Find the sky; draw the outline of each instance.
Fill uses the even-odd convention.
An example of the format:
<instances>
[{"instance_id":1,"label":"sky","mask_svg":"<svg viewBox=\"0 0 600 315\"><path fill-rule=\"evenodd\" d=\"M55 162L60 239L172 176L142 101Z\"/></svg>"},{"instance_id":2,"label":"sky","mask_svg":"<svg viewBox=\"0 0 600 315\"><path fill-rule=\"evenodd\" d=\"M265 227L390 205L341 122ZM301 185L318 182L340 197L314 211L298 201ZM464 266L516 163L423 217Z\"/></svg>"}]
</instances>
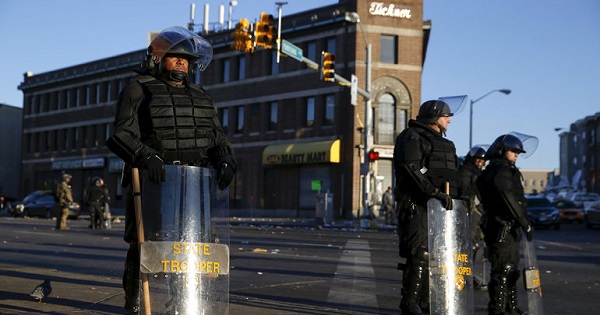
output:
<instances>
[{"instance_id":1,"label":"sky","mask_svg":"<svg viewBox=\"0 0 600 315\"><path fill-rule=\"evenodd\" d=\"M468 95L463 111L453 117L447 135L455 144L459 155L465 155L469 149L469 101L479 99L473 106L473 144L491 144L499 135L513 131L537 137L540 141L537 149L528 159L519 159L516 165L523 169L559 169L559 138L555 128L569 128L575 121L600 112L600 101L596 94L600 83L600 0L485 0L462 0L458 1L424 0L424 20L431 20L432 28L422 78L422 101L453 95ZM174 25L188 26L191 0L102 0L0 0L0 103L22 107L23 95L17 88L27 71L38 74L146 48L148 31L158 31ZM258 18L262 10L277 17L277 1L239 0L233 8L233 20ZM337 0L287 0L282 9L282 16L338 2ZM220 4L225 5L225 27L228 21L229 1L207 0L196 3L195 23L202 24L205 3L210 4L210 20L217 23ZM496 89L511 89L508 95L497 92L481 97Z\"/></svg>"}]
</instances>

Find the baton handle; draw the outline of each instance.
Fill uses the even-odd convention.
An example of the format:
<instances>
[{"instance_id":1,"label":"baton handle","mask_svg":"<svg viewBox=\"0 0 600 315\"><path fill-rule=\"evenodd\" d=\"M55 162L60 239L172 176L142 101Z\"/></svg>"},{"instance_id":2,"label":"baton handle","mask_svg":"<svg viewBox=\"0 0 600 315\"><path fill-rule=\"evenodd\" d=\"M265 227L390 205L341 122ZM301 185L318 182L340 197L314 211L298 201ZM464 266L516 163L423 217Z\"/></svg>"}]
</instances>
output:
<instances>
[{"instance_id":1,"label":"baton handle","mask_svg":"<svg viewBox=\"0 0 600 315\"><path fill-rule=\"evenodd\" d=\"M448 195L450 195L450 184L448 180L445 184L445 193Z\"/></svg>"},{"instance_id":2,"label":"baton handle","mask_svg":"<svg viewBox=\"0 0 600 315\"><path fill-rule=\"evenodd\" d=\"M141 255L141 246L144 241L144 234L142 213L141 194L140 183L139 168L132 168L132 182L134 202L135 210L136 221L137 235L138 237L139 251ZM141 273L142 287L143 298L144 304L144 315L151 315L151 307L148 277L148 273Z\"/></svg>"}]
</instances>

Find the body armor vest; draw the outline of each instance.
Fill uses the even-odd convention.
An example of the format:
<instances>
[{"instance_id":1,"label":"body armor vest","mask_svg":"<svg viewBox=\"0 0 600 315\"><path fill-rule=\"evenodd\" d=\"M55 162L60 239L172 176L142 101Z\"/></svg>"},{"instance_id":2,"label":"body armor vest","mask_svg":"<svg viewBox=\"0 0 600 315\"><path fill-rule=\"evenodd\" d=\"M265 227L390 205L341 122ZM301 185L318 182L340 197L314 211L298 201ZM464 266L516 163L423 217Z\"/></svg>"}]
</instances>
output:
<instances>
[{"instance_id":1,"label":"body armor vest","mask_svg":"<svg viewBox=\"0 0 600 315\"><path fill-rule=\"evenodd\" d=\"M485 203L485 208L488 218L498 217L504 220L513 222L514 219L507 210L504 203L501 199L499 191L507 191L515 195L520 203L524 205L526 201L524 198L524 190L521 182L522 178L521 172L516 167L508 165L503 161L493 160L481 174L481 183L478 183L478 187ZM500 171L505 172L510 170L511 176L511 182L503 183L508 187L498 187L494 182Z\"/></svg>"},{"instance_id":2,"label":"body armor vest","mask_svg":"<svg viewBox=\"0 0 600 315\"><path fill-rule=\"evenodd\" d=\"M208 162L207 150L215 144L215 121L216 111L211 100L206 92L200 88L184 85L180 87L172 86L152 77L143 77L137 81L143 86L146 96L149 100L148 111L144 114L140 113L141 119L148 118L151 122L151 126L142 123L146 128L141 127L142 142L158 151L167 164L177 162L205 167ZM150 117L142 117L146 114Z\"/></svg>"},{"instance_id":3,"label":"body armor vest","mask_svg":"<svg viewBox=\"0 0 600 315\"><path fill-rule=\"evenodd\" d=\"M454 144L445 138L436 136L426 131L418 133L431 145L431 151L425 155L424 165L428 169L425 174L432 183L436 187L442 192L445 192L445 185L448 180L450 183L450 196L457 196L458 192L458 172L456 152Z\"/></svg>"}]
</instances>

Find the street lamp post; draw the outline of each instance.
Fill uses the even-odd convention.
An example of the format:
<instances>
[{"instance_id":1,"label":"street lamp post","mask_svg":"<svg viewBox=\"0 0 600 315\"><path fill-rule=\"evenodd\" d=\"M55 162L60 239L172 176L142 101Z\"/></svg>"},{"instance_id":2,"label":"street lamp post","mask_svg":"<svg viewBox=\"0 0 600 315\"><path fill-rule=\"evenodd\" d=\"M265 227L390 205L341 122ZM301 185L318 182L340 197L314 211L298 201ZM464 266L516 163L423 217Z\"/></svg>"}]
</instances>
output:
<instances>
[{"instance_id":1,"label":"street lamp post","mask_svg":"<svg viewBox=\"0 0 600 315\"><path fill-rule=\"evenodd\" d=\"M470 101L470 105L469 136L469 151L472 147L472 134L473 124L472 126L473 120L473 104L486 97L494 92L500 92L507 95L511 93L511 89L495 89L478 98L479 99L472 100Z\"/></svg>"},{"instance_id":2,"label":"street lamp post","mask_svg":"<svg viewBox=\"0 0 600 315\"><path fill-rule=\"evenodd\" d=\"M363 220L370 214L369 196L371 192L370 182L369 153L373 144L373 139L371 135L372 131L371 121L372 123L371 106L371 45L367 40L362 24L360 22L360 16L355 12L348 12L345 19L351 22L357 24L360 29L366 48L366 57L365 64L366 68L365 83L365 95L363 95L365 100L364 127L364 164L367 171L363 176ZM361 225L365 224L362 219Z\"/></svg>"}]
</instances>

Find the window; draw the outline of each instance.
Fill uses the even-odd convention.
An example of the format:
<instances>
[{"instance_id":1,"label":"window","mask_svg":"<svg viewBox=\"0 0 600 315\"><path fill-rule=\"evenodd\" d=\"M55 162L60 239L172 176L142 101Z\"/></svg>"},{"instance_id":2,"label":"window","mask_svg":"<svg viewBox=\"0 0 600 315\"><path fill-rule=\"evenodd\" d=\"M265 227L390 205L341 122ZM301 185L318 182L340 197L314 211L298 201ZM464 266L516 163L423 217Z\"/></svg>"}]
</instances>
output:
<instances>
[{"instance_id":1,"label":"window","mask_svg":"<svg viewBox=\"0 0 600 315\"><path fill-rule=\"evenodd\" d=\"M377 141L381 144L394 144L395 116L395 99L391 94L387 93L381 96L378 101L379 106L378 109L378 113L377 124L376 128L378 137Z\"/></svg>"},{"instance_id":2,"label":"window","mask_svg":"<svg viewBox=\"0 0 600 315\"><path fill-rule=\"evenodd\" d=\"M315 101L314 97L311 97L306 99L306 119L305 126L308 127L312 127L314 126L315 112Z\"/></svg>"},{"instance_id":3,"label":"window","mask_svg":"<svg viewBox=\"0 0 600 315\"><path fill-rule=\"evenodd\" d=\"M383 63L398 64L398 59L397 57L398 53L397 51L398 37L393 35L381 35L380 61Z\"/></svg>"},{"instance_id":4,"label":"window","mask_svg":"<svg viewBox=\"0 0 600 315\"><path fill-rule=\"evenodd\" d=\"M238 74L238 80L242 80L246 79L246 59L245 55L240 55L238 62L238 67L239 71Z\"/></svg>"},{"instance_id":5,"label":"window","mask_svg":"<svg viewBox=\"0 0 600 315\"><path fill-rule=\"evenodd\" d=\"M274 50L271 54L271 75L274 75L279 74L279 63L277 63L277 54Z\"/></svg>"},{"instance_id":6,"label":"window","mask_svg":"<svg viewBox=\"0 0 600 315\"><path fill-rule=\"evenodd\" d=\"M226 83L230 81L230 61L229 59L225 59L224 61L223 59L223 83Z\"/></svg>"},{"instance_id":7,"label":"window","mask_svg":"<svg viewBox=\"0 0 600 315\"><path fill-rule=\"evenodd\" d=\"M326 51L332 54L336 54L336 42L335 38L328 38L326 44Z\"/></svg>"},{"instance_id":8,"label":"window","mask_svg":"<svg viewBox=\"0 0 600 315\"><path fill-rule=\"evenodd\" d=\"M101 83L97 83L96 85L95 96L95 103L97 104L101 103Z\"/></svg>"},{"instance_id":9,"label":"window","mask_svg":"<svg viewBox=\"0 0 600 315\"><path fill-rule=\"evenodd\" d=\"M275 130L277 129L278 119L278 103L276 102L271 102L269 105L269 122L268 129L271 130Z\"/></svg>"},{"instance_id":10,"label":"window","mask_svg":"<svg viewBox=\"0 0 600 315\"><path fill-rule=\"evenodd\" d=\"M225 108L221 109L221 126L226 132L229 126L229 108Z\"/></svg>"},{"instance_id":11,"label":"window","mask_svg":"<svg viewBox=\"0 0 600 315\"><path fill-rule=\"evenodd\" d=\"M112 85L110 81L106 82L106 97L105 99L107 102L111 100L112 92L111 94Z\"/></svg>"},{"instance_id":12,"label":"window","mask_svg":"<svg viewBox=\"0 0 600 315\"><path fill-rule=\"evenodd\" d=\"M317 61L316 50L316 43L314 42L309 42L307 45L307 58L313 61Z\"/></svg>"},{"instance_id":13,"label":"window","mask_svg":"<svg viewBox=\"0 0 600 315\"><path fill-rule=\"evenodd\" d=\"M398 125L396 129L398 133L402 132L403 130L407 128L407 123L408 111L404 109L402 109L398 111Z\"/></svg>"},{"instance_id":14,"label":"window","mask_svg":"<svg viewBox=\"0 0 600 315\"><path fill-rule=\"evenodd\" d=\"M243 133L244 125L244 108L243 106L239 106L238 108L237 106L237 116L236 133Z\"/></svg>"},{"instance_id":15,"label":"window","mask_svg":"<svg viewBox=\"0 0 600 315\"><path fill-rule=\"evenodd\" d=\"M328 95L325 97L324 118L324 125L331 125L334 123L335 97L334 95Z\"/></svg>"}]
</instances>

